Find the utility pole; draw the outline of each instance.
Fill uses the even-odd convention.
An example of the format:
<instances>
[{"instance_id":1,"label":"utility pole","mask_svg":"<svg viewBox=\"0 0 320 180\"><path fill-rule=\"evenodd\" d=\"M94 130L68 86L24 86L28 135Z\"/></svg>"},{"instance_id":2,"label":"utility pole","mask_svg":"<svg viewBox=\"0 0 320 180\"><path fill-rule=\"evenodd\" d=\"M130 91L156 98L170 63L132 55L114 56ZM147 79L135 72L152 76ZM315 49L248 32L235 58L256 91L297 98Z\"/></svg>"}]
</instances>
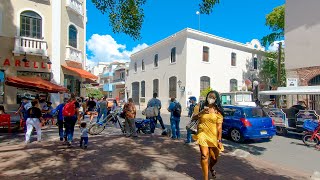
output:
<instances>
[{"instance_id":1,"label":"utility pole","mask_svg":"<svg viewBox=\"0 0 320 180\"><path fill-rule=\"evenodd\" d=\"M281 54L282 46L282 42L279 42L278 45L278 58L277 73L277 87L280 87L281 85ZM280 107L280 101L279 103L280 98L276 96L276 99L277 107Z\"/></svg>"}]
</instances>

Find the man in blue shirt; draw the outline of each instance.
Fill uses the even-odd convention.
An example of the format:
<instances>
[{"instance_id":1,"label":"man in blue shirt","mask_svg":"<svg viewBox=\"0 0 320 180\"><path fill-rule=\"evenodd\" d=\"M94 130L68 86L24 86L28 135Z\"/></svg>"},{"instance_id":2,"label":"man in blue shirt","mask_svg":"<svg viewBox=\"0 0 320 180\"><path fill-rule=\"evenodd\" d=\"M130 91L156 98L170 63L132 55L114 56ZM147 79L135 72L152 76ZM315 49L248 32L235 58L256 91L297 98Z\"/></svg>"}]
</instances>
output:
<instances>
[{"instance_id":1,"label":"man in blue shirt","mask_svg":"<svg viewBox=\"0 0 320 180\"><path fill-rule=\"evenodd\" d=\"M154 93L153 96L153 98L149 100L148 105L147 103L147 107L157 107L159 111L157 112L159 112L158 115L155 120L155 127L157 123L157 119L158 120L163 130L165 131L165 127L161 116L160 113L161 106L161 102L158 98L157 100L157 93Z\"/></svg>"},{"instance_id":2,"label":"man in blue shirt","mask_svg":"<svg viewBox=\"0 0 320 180\"><path fill-rule=\"evenodd\" d=\"M57 122L59 130L60 141L63 141L64 138L66 142L67 141L66 136L63 130L64 124L64 120L62 112L63 108L68 100L69 99L65 98L63 103L59 104L56 108L51 111L53 113L51 114L56 114L57 110L58 111L57 120Z\"/></svg>"},{"instance_id":3,"label":"man in blue shirt","mask_svg":"<svg viewBox=\"0 0 320 180\"><path fill-rule=\"evenodd\" d=\"M171 100L171 102L168 108L168 111L171 112L170 121L172 133L172 139L179 139L180 137L180 126L179 128L181 113L181 105L180 103L176 101L174 97L172 97Z\"/></svg>"},{"instance_id":4,"label":"man in blue shirt","mask_svg":"<svg viewBox=\"0 0 320 180\"><path fill-rule=\"evenodd\" d=\"M32 107L30 100L29 102L30 98L26 97L22 97L21 105L20 106L16 113L17 114L21 112L23 117L23 121L25 122L24 125L24 131L25 133L27 129L26 125L26 123L28 116L28 112L27 114L28 109Z\"/></svg>"},{"instance_id":5,"label":"man in blue shirt","mask_svg":"<svg viewBox=\"0 0 320 180\"><path fill-rule=\"evenodd\" d=\"M188 117L192 117L193 111L194 111L194 107L197 105L196 101L197 101L196 97L192 96L190 97L189 98L189 102L190 104L188 113ZM191 135L191 131L187 129L187 138L185 142L187 144L191 143L192 140Z\"/></svg>"}]
</instances>

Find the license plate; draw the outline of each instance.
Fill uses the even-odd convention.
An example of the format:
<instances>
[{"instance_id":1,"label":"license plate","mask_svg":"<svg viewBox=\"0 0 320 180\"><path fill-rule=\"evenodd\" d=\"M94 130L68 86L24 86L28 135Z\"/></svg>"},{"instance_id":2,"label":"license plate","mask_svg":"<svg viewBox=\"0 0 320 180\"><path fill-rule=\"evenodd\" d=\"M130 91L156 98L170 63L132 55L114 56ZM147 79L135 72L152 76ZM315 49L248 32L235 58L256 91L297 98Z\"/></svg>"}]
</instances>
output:
<instances>
[{"instance_id":1,"label":"license plate","mask_svg":"<svg viewBox=\"0 0 320 180\"><path fill-rule=\"evenodd\" d=\"M260 131L261 136L262 135L266 135L267 133L267 131Z\"/></svg>"}]
</instances>

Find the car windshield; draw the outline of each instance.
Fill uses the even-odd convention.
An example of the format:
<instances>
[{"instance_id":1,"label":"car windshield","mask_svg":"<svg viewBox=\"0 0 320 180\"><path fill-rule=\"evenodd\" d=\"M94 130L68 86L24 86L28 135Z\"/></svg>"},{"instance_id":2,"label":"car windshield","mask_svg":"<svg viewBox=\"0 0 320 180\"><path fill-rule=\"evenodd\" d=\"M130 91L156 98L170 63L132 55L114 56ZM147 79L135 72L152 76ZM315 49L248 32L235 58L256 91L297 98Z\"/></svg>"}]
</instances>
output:
<instances>
[{"instance_id":1,"label":"car windshield","mask_svg":"<svg viewBox=\"0 0 320 180\"><path fill-rule=\"evenodd\" d=\"M244 114L246 118L252 118L263 117L267 117L266 113L260 108L247 108L245 109L244 110Z\"/></svg>"}]
</instances>

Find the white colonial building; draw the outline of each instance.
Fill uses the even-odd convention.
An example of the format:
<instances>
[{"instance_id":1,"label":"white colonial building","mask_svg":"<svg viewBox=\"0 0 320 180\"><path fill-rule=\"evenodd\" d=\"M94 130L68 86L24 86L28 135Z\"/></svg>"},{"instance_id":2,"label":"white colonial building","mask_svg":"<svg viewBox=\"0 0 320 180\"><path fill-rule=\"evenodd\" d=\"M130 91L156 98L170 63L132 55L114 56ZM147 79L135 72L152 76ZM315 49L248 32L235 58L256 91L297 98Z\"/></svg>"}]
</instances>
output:
<instances>
[{"instance_id":1,"label":"white colonial building","mask_svg":"<svg viewBox=\"0 0 320 180\"><path fill-rule=\"evenodd\" d=\"M186 28L156 43L155 44L132 55L126 84L128 96L133 98L136 104L145 105L152 96L154 92L157 92L164 106L167 106L170 97L175 97L182 105L186 105L189 96L194 96L199 97L201 90L205 89L209 86L220 92L227 92L239 90L245 90L249 89L245 85L246 80L258 79L257 76L261 58L264 53L264 49L258 40L252 40L250 43L244 44L188 28Z\"/></svg>"}]
</instances>

